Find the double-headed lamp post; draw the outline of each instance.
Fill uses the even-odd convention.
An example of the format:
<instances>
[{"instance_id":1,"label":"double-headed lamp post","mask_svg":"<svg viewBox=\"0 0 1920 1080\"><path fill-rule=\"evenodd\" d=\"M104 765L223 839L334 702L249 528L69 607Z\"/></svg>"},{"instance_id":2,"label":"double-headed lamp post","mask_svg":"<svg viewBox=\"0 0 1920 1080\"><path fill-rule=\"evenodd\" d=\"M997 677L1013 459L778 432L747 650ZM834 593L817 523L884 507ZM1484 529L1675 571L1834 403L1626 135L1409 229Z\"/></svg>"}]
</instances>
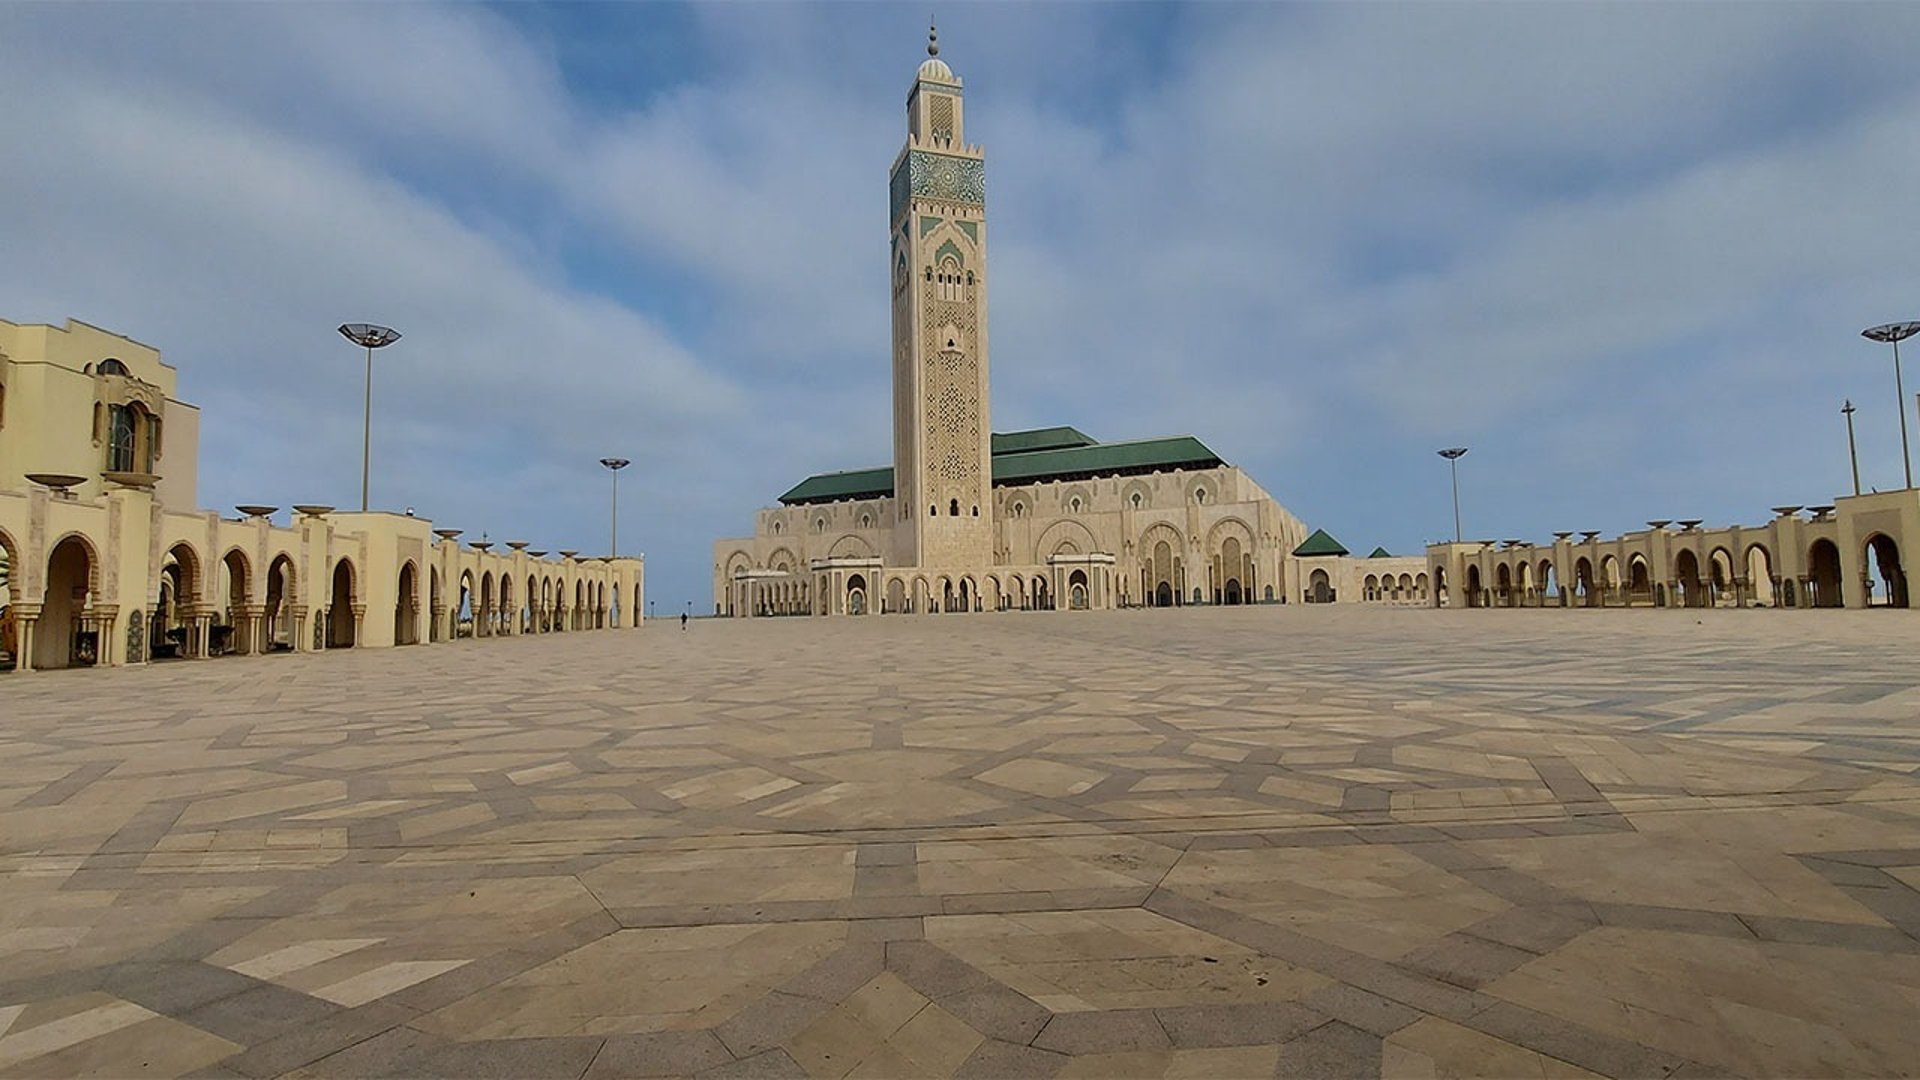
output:
<instances>
[{"instance_id":1,"label":"double-headed lamp post","mask_svg":"<svg viewBox=\"0 0 1920 1080\"><path fill-rule=\"evenodd\" d=\"M1453 506L1456 528L1456 543L1461 542L1462 537L1458 493L1457 460L1468 452L1468 448L1461 447L1438 450L1438 455L1449 460L1452 483Z\"/></svg>"},{"instance_id":2,"label":"double-headed lamp post","mask_svg":"<svg viewBox=\"0 0 1920 1080\"><path fill-rule=\"evenodd\" d=\"M1908 427L1905 414L1905 398L1902 380L1898 346L1899 342L1908 338L1920 331L1920 320L1879 325L1862 331L1862 336L1875 342L1888 343L1892 345L1896 378L1897 406L1899 411L1905 487L1910 489L1914 486L1908 442Z\"/></svg>"},{"instance_id":3,"label":"double-headed lamp post","mask_svg":"<svg viewBox=\"0 0 1920 1080\"><path fill-rule=\"evenodd\" d=\"M609 469L612 475L612 519L610 545L610 557L617 558L618 473L632 463L628 459L608 457L600 460L600 464Z\"/></svg>"},{"instance_id":4,"label":"double-headed lamp post","mask_svg":"<svg viewBox=\"0 0 1920 1080\"><path fill-rule=\"evenodd\" d=\"M369 479L371 394L371 354L374 349L386 347L402 337L398 330L373 324L349 324L338 326L338 332L351 341L363 347L366 353L365 403L363 422L363 446L362 513L369 509L368 493Z\"/></svg>"}]
</instances>

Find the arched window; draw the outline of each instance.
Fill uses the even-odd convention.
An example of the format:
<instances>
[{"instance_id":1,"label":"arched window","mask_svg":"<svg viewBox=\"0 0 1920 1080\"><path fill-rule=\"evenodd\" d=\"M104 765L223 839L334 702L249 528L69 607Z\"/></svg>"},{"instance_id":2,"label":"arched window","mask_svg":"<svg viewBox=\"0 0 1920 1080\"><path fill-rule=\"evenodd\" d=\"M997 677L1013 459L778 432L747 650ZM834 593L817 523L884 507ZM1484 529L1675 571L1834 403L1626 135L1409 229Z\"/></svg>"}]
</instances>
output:
<instances>
[{"instance_id":1,"label":"arched window","mask_svg":"<svg viewBox=\"0 0 1920 1080\"><path fill-rule=\"evenodd\" d=\"M783 524L779 521L774 521L771 526L771 532L775 535L779 535L783 530Z\"/></svg>"},{"instance_id":2,"label":"arched window","mask_svg":"<svg viewBox=\"0 0 1920 1080\"><path fill-rule=\"evenodd\" d=\"M979 509L977 505L973 505L971 509L971 514L974 518L979 516Z\"/></svg>"},{"instance_id":3,"label":"arched window","mask_svg":"<svg viewBox=\"0 0 1920 1080\"><path fill-rule=\"evenodd\" d=\"M929 517L937 517L937 506L930 505L929 510Z\"/></svg>"},{"instance_id":4,"label":"arched window","mask_svg":"<svg viewBox=\"0 0 1920 1080\"><path fill-rule=\"evenodd\" d=\"M107 448L107 470L117 472L136 472L136 418L130 406L116 404L109 407L108 443Z\"/></svg>"},{"instance_id":5,"label":"arched window","mask_svg":"<svg viewBox=\"0 0 1920 1080\"><path fill-rule=\"evenodd\" d=\"M826 524L824 518L816 518L813 523L813 531L818 534L823 532Z\"/></svg>"},{"instance_id":6,"label":"arched window","mask_svg":"<svg viewBox=\"0 0 1920 1080\"><path fill-rule=\"evenodd\" d=\"M109 358L102 361L97 368L97 373L101 375L112 375L126 377L131 374L124 363L114 358Z\"/></svg>"},{"instance_id":7,"label":"arched window","mask_svg":"<svg viewBox=\"0 0 1920 1080\"><path fill-rule=\"evenodd\" d=\"M1076 514L1080 512L1082 505L1082 501L1080 497L1076 495L1070 499L1069 507L1071 512Z\"/></svg>"},{"instance_id":8,"label":"arched window","mask_svg":"<svg viewBox=\"0 0 1920 1080\"><path fill-rule=\"evenodd\" d=\"M1204 505L1207 500L1207 492L1205 488L1201 487L1194 490L1193 496L1195 503Z\"/></svg>"},{"instance_id":9,"label":"arched window","mask_svg":"<svg viewBox=\"0 0 1920 1080\"><path fill-rule=\"evenodd\" d=\"M1143 504L1143 497L1138 491L1131 494L1131 504L1134 509L1140 509Z\"/></svg>"},{"instance_id":10,"label":"arched window","mask_svg":"<svg viewBox=\"0 0 1920 1080\"><path fill-rule=\"evenodd\" d=\"M950 499L950 516L959 516L959 504L957 499Z\"/></svg>"},{"instance_id":11,"label":"arched window","mask_svg":"<svg viewBox=\"0 0 1920 1080\"><path fill-rule=\"evenodd\" d=\"M871 515L867 513L862 513L860 520L860 525L862 529L871 527L872 520Z\"/></svg>"}]
</instances>

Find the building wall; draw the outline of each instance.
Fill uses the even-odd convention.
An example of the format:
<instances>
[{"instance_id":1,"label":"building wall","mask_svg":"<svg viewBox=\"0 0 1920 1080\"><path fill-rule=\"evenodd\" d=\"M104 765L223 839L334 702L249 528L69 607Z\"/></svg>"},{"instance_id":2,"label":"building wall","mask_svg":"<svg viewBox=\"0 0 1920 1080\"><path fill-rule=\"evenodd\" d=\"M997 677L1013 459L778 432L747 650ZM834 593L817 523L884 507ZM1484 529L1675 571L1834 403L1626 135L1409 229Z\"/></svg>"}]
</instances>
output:
<instances>
[{"instance_id":1,"label":"building wall","mask_svg":"<svg viewBox=\"0 0 1920 1080\"><path fill-rule=\"evenodd\" d=\"M1290 552L1305 539L1308 529L1239 468L1225 467L994 488L991 505L991 557L976 564L944 564L923 568L885 558L892 545L893 499L878 499L763 509L757 514L755 536L716 541L713 569L716 614L741 614L739 584L750 577L758 590L779 589L783 607L821 614L833 612L844 596L821 596L814 564L837 559L877 559L883 600L886 582L928 579L930 597L939 578L970 578L986 595L978 609L994 610L992 583L1009 592L1014 575L1026 583L1037 573L1051 582L1051 561L1103 555L1113 558L1104 606L1140 606L1155 603L1161 583L1176 604L1227 602L1230 583L1250 602L1299 601L1298 587L1289 583ZM1156 551L1166 543L1167 565L1156 563Z\"/></svg>"},{"instance_id":2,"label":"building wall","mask_svg":"<svg viewBox=\"0 0 1920 1080\"><path fill-rule=\"evenodd\" d=\"M0 549L6 552L10 582L0 593L0 653L17 656L21 667L140 663L171 647L170 633L186 655L311 649L330 639L371 647L450 640L467 628L479 635L610 627L635 626L644 607L644 560L536 558L520 550L480 551L435 534L432 521L389 512L294 514L286 525L261 517L233 518L194 508L199 412L175 399L176 373L152 347L77 321L54 327L0 323ZM152 476L111 473L93 416L102 405L136 399L163 419ZM512 605L482 604L461 621L458 581L542 580L567 597L543 613L528 610L518 588ZM81 477L63 493L25 478L45 472ZM111 357L126 365L128 376L100 375L99 363ZM332 575L344 564L352 585L336 599ZM576 606L576 591L592 598Z\"/></svg>"},{"instance_id":3,"label":"building wall","mask_svg":"<svg viewBox=\"0 0 1920 1080\"><path fill-rule=\"evenodd\" d=\"M1558 533L1553 544L1500 546L1489 542L1432 545L1426 552L1436 605L1478 607L1656 607L1816 607L1909 606L1910 553L1920 541L1920 491L1908 490L1839 498L1802 516L1800 507L1783 507L1765 525L1705 529L1697 523L1666 523L1605 540L1594 534Z\"/></svg>"}]
</instances>

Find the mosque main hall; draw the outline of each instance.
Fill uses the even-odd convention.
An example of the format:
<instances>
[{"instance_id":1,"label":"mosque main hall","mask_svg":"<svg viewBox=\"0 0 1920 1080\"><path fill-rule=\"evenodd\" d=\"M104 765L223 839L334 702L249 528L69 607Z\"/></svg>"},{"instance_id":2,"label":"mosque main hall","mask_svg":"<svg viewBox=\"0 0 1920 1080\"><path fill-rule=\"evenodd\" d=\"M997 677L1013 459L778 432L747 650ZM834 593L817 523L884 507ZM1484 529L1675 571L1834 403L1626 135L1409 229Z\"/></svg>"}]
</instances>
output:
<instances>
[{"instance_id":1,"label":"mosque main hall","mask_svg":"<svg viewBox=\"0 0 1920 1080\"><path fill-rule=\"evenodd\" d=\"M1354 600L1424 603L1427 586L1424 558L1396 558L1381 550L1358 560L1324 531L1312 531L1249 477L1191 434L1104 443L1069 426L996 434L990 426L987 223L984 151L966 141L963 87L930 34L928 52L907 95L908 133L889 178L894 464L806 477L756 516L754 536L716 541L713 566L715 614L734 616L965 612Z\"/></svg>"}]
</instances>

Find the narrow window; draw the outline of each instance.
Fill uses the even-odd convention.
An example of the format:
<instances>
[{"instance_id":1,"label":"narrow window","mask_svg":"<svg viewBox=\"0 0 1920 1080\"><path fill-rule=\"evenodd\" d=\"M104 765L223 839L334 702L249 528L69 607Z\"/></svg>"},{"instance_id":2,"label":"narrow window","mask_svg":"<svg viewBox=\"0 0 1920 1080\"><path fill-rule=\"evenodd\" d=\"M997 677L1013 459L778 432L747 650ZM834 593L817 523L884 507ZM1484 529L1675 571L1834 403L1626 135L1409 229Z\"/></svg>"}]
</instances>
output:
<instances>
[{"instance_id":1,"label":"narrow window","mask_svg":"<svg viewBox=\"0 0 1920 1080\"><path fill-rule=\"evenodd\" d=\"M958 516L959 510L959 505L957 499L952 499L950 502L950 516Z\"/></svg>"}]
</instances>

